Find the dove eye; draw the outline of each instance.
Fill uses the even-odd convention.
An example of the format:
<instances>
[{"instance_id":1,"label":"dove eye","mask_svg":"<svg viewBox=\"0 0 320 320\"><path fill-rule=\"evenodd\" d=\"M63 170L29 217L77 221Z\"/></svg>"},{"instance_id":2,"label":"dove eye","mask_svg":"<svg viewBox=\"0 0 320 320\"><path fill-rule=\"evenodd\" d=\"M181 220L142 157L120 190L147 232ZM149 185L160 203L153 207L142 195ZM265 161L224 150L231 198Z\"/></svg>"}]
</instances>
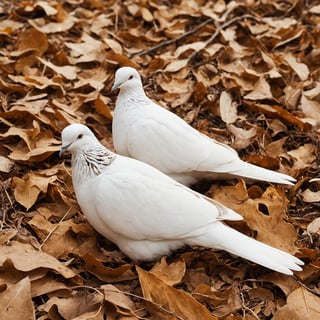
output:
<instances>
[{"instance_id":1,"label":"dove eye","mask_svg":"<svg viewBox=\"0 0 320 320\"><path fill-rule=\"evenodd\" d=\"M129 80L133 79L133 75L132 75L127 79Z\"/></svg>"},{"instance_id":2,"label":"dove eye","mask_svg":"<svg viewBox=\"0 0 320 320\"><path fill-rule=\"evenodd\" d=\"M79 134L77 139L81 139L83 136L83 134Z\"/></svg>"}]
</instances>

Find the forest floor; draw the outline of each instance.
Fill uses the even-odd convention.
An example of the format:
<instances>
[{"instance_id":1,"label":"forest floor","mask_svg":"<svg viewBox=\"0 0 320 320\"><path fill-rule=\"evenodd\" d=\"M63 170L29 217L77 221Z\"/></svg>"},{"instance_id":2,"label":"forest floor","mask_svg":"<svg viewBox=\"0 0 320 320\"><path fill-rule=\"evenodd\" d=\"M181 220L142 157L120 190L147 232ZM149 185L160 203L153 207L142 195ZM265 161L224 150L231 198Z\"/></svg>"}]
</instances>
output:
<instances>
[{"instance_id":1,"label":"forest floor","mask_svg":"<svg viewBox=\"0 0 320 320\"><path fill-rule=\"evenodd\" d=\"M320 109L320 6L318 1L259 1L143 0L106 1L98 0L16 1L2 0L0 4L0 200L0 319L17 319L96 319L192 319L251 320L256 319L320 319L320 169L319 165ZM238 230L266 243L294 254L305 262L304 270L292 276L282 275L224 252L200 248L186 248L158 261L135 266L111 243L93 230L77 206L71 180L70 157L58 158L62 129L70 123L80 122L89 126L104 145L113 150L111 124L117 92L111 92L115 70L121 66L133 66L141 73L147 95L159 104L177 114L199 131L233 147L245 161L293 176L298 180L294 187L288 187L259 182L247 184L243 181L214 181L198 184L195 189L223 203L243 215L245 221L231 225Z\"/></svg>"}]
</instances>

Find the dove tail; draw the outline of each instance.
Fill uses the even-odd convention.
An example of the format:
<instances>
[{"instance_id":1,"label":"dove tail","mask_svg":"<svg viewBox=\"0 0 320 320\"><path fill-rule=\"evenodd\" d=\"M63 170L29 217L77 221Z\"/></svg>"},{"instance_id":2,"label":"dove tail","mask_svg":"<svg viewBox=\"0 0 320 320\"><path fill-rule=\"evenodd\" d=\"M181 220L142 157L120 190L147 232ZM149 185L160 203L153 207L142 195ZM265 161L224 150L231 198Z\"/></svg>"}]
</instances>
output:
<instances>
[{"instance_id":1,"label":"dove tail","mask_svg":"<svg viewBox=\"0 0 320 320\"><path fill-rule=\"evenodd\" d=\"M292 270L299 271L303 270L300 266L304 264L302 261L288 253L265 244L247 236L233 229L222 223L218 222L206 227L204 233L190 240L189 245L198 245L218 249L222 249L268 268L285 274L291 275L293 274Z\"/></svg>"},{"instance_id":2,"label":"dove tail","mask_svg":"<svg viewBox=\"0 0 320 320\"><path fill-rule=\"evenodd\" d=\"M277 172L257 166L249 163L244 162L243 161L241 166L237 166L237 170L228 172L233 175L248 179L264 181L274 183L284 184L289 185L294 185L295 181L297 180L289 175Z\"/></svg>"}]
</instances>

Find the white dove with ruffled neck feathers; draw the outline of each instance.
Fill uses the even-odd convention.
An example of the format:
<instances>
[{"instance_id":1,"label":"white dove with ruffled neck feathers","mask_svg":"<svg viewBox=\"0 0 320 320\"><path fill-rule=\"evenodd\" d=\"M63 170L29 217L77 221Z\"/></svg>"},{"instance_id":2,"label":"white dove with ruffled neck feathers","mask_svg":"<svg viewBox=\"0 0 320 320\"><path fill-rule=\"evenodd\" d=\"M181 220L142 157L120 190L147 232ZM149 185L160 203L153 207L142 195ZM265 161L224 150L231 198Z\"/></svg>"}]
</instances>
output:
<instances>
[{"instance_id":1,"label":"white dove with ruffled neck feathers","mask_svg":"<svg viewBox=\"0 0 320 320\"><path fill-rule=\"evenodd\" d=\"M222 220L242 220L241 216L232 210L217 202L192 190L147 164L137 160L116 154L103 147L89 128L81 124L71 124L62 131L62 144L60 154L69 151L72 155L72 179L77 200L89 223L101 234L116 244L130 259L146 261L158 259L185 245L222 249L274 270L287 274L292 274L292 270L300 271L303 262L290 254L257 241L239 232L224 224Z\"/></svg>"}]
</instances>

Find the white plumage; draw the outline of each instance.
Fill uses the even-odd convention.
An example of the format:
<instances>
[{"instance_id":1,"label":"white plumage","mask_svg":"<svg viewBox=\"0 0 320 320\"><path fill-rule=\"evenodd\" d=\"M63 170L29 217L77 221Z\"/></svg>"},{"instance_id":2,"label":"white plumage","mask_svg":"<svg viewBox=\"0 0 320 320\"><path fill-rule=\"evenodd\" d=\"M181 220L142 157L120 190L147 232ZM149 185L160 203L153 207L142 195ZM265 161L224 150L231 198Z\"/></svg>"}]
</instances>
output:
<instances>
[{"instance_id":1,"label":"white plumage","mask_svg":"<svg viewBox=\"0 0 320 320\"><path fill-rule=\"evenodd\" d=\"M62 141L61 154L67 150L72 153L72 176L74 188L79 205L91 225L101 234L118 245L123 252L134 260L152 260L157 259L185 245L194 245L225 250L272 269L287 274L292 274L292 270L301 270L302 261L287 253L264 244L242 234L225 225L221 220L241 220L242 217L230 209L186 187L149 165L131 158L124 157L113 153L100 144L90 129L80 124L71 124L62 131Z\"/></svg>"},{"instance_id":2,"label":"white plumage","mask_svg":"<svg viewBox=\"0 0 320 320\"><path fill-rule=\"evenodd\" d=\"M291 185L297 180L286 174L276 172L242 161L235 150L200 133L175 114L161 107L148 98L144 92L140 76L136 70L130 67L122 67L115 73L115 82L111 90L120 89L116 104L113 121L113 141L117 153L134 158L147 163L155 167L183 184L190 185L200 179L228 179L238 177L254 180L259 180L276 183Z\"/></svg>"}]
</instances>

